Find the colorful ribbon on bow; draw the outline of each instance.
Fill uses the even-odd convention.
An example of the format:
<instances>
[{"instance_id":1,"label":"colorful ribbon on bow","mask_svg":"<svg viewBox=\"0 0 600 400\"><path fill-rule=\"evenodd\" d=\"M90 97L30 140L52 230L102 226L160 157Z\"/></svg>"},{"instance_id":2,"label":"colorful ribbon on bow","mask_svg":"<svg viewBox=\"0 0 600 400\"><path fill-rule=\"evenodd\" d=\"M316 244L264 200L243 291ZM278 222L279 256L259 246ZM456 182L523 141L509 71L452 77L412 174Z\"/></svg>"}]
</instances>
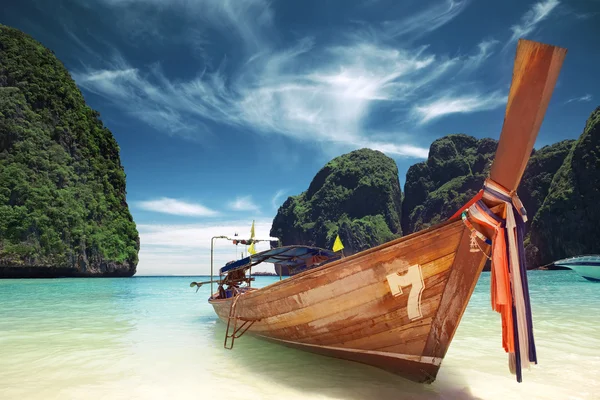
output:
<instances>
[{"instance_id":1,"label":"colorful ribbon on bow","mask_svg":"<svg viewBox=\"0 0 600 400\"><path fill-rule=\"evenodd\" d=\"M471 201L456 214L463 213L463 221L468 222L465 217L467 212L473 221L494 231L492 239L491 296L492 309L500 313L502 322L502 346L509 355L509 370L516 375L518 383L522 381L522 367L528 368L530 363L537 364L537 357L533 333L533 328L523 242L524 238L525 224L527 220L526 211L516 193L508 191L500 185L488 178L484 184L484 189ZM505 218L501 218L492 212L483 200L491 204L505 204ZM467 227L472 228L472 224L468 223Z\"/></svg>"}]
</instances>

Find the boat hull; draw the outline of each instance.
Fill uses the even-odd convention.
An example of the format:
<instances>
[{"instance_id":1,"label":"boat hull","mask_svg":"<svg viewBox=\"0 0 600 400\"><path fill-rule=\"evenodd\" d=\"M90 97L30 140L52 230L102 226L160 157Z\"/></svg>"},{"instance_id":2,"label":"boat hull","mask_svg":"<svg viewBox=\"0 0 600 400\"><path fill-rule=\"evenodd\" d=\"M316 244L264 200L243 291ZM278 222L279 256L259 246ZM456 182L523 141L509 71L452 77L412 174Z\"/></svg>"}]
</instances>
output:
<instances>
[{"instance_id":1,"label":"boat hull","mask_svg":"<svg viewBox=\"0 0 600 400\"><path fill-rule=\"evenodd\" d=\"M568 265L568 267L575 271L582 277L590 281L596 282L600 282L600 264L591 264L589 265Z\"/></svg>"},{"instance_id":2,"label":"boat hull","mask_svg":"<svg viewBox=\"0 0 600 400\"><path fill-rule=\"evenodd\" d=\"M590 281L596 282L600 282L600 255L585 255L564 259L554 262L555 265L572 269L574 271L582 277Z\"/></svg>"},{"instance_id":3,"label":"boat hull","mask_svg":"<svg viewBox=\"0 0 600 400\"><path fill-rule=\"evenodd\" d=\"M247 332L262 338L315 353L371 365L419 382L433 382L486 260L484 252L470 252L470 233L461 220L442 224L302 273L257 290L248 291L237 299L233 315L240 320L253 322ZM209 300L219 318L227 323L232 308L233 298ZM490 249L480 243L486 253Z\"/></svg>"}]
</instances>

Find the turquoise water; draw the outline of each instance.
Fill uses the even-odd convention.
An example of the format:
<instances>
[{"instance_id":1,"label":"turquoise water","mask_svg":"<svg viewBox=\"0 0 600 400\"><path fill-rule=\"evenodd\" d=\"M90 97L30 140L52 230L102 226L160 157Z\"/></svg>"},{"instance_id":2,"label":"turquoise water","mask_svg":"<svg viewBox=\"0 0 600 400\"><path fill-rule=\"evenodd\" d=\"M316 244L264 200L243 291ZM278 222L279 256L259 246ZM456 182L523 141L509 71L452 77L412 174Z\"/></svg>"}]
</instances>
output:
<instances>
[{"instance_id":1,"label":"turquoise water","mask_svg":"<svg viewBox=\"0 0 600 400\"><path fill-rule=\"evenodd\" d=\"M508 371L506 357L501 347L499 316L489 308L489 273L482 275L435 383L431 385L419 385L371 367L310 354L245 336L238 340L233 351L223 349L224 328L206 302L211 287L204 285L197 294L188 284L199 277L139 277L125 279L0 280L0 399L301 399L471 399L585 399L600 398L600 284L585 281L572 271L530 271L529 275L539 364L524 372L524 382L519 385ZM279 278L258 276L255 286L264 286Z\"/></svg>"}]
</instances>

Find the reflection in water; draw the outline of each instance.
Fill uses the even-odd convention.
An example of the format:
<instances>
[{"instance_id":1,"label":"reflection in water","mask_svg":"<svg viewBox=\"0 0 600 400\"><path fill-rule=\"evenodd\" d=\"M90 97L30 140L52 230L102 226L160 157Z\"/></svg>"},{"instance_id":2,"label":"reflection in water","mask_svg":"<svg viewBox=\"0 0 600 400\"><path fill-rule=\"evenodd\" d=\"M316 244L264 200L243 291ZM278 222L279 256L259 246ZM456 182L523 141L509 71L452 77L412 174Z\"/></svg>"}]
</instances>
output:
<instances>
[{"instance_id":1,"label":"reflection in water","mask_svg":"<svg viewBox=\"0 0 600 400\"><path fill-rule=\"evenodd\" d=\"M202 287L197 294L188 284L198 277L107 279L0 280L0 399L196 399L223 398L229 399L420 399L593 398L600 389L596 374L600 367L600 333L596 328L600 320L600 286L580 280L572 271L530 272L530 285L538 356L541 364L524 373L524 382L519 385L508 371L506 356L501 347L499 316L491 310L489 300L489 273L482 276L436 380L432 385L417 384L373 367L312 354L245 335L237 341L233 350L223 349L225 325L218 321L207 301L210 287ZM279 278L257 277L256 286L264 286Z\"/></svg>"}]
</instances>

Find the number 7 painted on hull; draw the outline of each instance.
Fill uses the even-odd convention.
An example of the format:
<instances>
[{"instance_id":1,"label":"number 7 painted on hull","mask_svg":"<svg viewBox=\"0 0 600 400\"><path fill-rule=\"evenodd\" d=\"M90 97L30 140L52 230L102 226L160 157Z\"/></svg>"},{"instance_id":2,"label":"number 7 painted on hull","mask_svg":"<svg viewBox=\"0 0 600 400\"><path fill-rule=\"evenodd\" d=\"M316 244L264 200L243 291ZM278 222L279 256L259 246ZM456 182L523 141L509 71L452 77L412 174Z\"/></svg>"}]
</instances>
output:
<instances>
[{"instance_id":1,"label":"number 7 painted on hull","mask_svg":"<svg viewBox=\"0 0 600 400\"><path fill-rule=\"evenodd\" d=\"M398 272L391 274L386 277L393 296L397 297L403 294L402 287L411 286L409 293L407 307L408 316L410 320L414 320L422 318L421 305L421 295L424 288L425 287L423 279L421 267L418 263L409 267L406 273L402 275Z\"/></svg>"}]
</instances>

